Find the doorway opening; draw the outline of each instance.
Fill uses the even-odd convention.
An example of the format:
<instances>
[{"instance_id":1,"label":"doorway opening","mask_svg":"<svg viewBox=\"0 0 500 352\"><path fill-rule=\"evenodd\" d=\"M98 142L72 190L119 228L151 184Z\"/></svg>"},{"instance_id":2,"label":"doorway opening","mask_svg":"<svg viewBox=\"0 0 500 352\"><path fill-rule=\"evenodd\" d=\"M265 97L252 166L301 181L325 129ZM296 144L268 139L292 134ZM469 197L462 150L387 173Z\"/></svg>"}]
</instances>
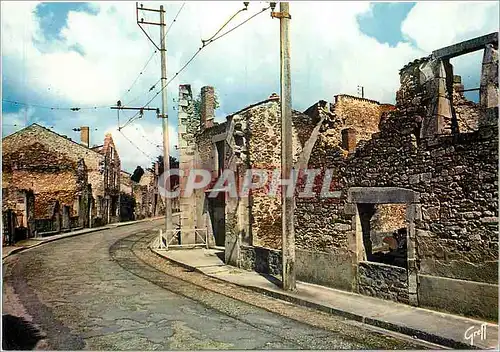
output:
<instances>
[{"instance_id":1,"label":"doorway opening","mask_svg":"<svg viewBox=\"0 0 500 352\"><path fill-rule=\"evenodd\" d=\"M218 192L217 197L208 197L210 218L212 225L213 233L215 240L215 246L225 247L225 192Z\"/></svg>"}]
</instances>

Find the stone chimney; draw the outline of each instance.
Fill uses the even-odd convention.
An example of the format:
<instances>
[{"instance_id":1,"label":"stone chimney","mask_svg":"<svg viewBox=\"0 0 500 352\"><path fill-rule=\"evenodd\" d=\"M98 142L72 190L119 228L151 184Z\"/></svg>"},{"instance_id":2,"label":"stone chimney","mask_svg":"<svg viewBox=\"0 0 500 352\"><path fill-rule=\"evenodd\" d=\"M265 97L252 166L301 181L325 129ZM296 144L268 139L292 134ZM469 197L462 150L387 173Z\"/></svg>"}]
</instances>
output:
<instances>
[{"instance_id":1,"label":"stone chimney","mask_svg":"<svg viewBox=\"0 0 500 352\"><path fill-rule=\"evenodd\" d=\"M210 86L206 86L201 88L201 129L209 128L213 126L214 124L215 98L214 88Z\"/></svg>"},{"instance_id":2,"label":"stone chimney","mask_svg":"<svg viewBox=\"0 0 500 352\"><path fill-rule=\"evenodd\" d=\"M80 129L80 134L81 144L87 147L91 146L90 145L90 141L89 128L88 126L81 126Z\"/></svg>"},{"instance_id":3,"label":"stone chimney","mask_svg":"<svg viewBox=\"0 0 500 352\"><path fill-rule=\"evenodd\" d=\"M356 147L356 130L353 128L346 128L341 131L342 137L342 148L350 153L354 151Z\"/></svg>"}]
</instances>

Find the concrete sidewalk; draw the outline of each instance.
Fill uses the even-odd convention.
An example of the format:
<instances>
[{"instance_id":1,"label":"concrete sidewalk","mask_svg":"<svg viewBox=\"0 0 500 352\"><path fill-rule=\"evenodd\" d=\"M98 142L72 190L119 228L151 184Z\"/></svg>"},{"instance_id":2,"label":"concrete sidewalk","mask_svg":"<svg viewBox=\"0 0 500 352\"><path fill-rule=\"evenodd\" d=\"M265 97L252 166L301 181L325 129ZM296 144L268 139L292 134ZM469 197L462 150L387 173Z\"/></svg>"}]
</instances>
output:
<instances>
[{"instance_id":1,"label":"concrete sidewalk","mask_svg":"<svg viewBox=\"0 0 500 352\"><path fill-rule=\"evenodd\" d=\"M222 260L224 252L220 250L208 249L185 249L183 250L152 250L157 254L190 270L199 272L211 277L238 285L280 299L296 304L312 308L385 329L394 331L447 347L466 349L498 349L498 324L493 324L463 317L410 306L366 296L301 282L297 282L297 291L293 293L283 291L279 286L279 280L270 276L225 265ZM466 332L470 336L472 332L480 330L482 324L486 324L486 338L482 340L479 334L474 337L472 346L469 340L465 338Z\"/></svg>"},{"instance_id":2,"label":"concrete sidewalk","mask_svg":"<svg viewBox=\"0 0 500 352\"><path fill-rule=\"evenodd\" d=\"M13 254L24 250L30 248L40 245L44 243L50 242L61 239L90 233L104 230L111 229L123 226L131 225L143 222L149 221L153 221L158 219L162 219L164 217L157 217L153 218L149 218L140 220L109 224L101 227L91 228L87 228L79 230L56 234L56 235L44 237L32 238L17 242L14 246L2 246L2 260L9 256Z\"/></svg>"}]
</instances>

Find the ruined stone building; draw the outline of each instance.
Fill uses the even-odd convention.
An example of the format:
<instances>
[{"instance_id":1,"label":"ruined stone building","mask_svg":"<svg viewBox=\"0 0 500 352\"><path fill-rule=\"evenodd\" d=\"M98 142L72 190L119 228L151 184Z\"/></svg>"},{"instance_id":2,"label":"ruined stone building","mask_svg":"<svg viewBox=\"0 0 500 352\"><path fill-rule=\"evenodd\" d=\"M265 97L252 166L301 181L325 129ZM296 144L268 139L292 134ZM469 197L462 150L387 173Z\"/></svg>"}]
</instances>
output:
<instances>
[{"instance_id":1,"label":"ruined stone building","mask_svg":"<svg viewBox=\"0 0 500 352\"><path fill-rule=\"evenodd\" d=\"M16 210L22 222L18 221L19 226L27 227L30 235L43 232L51 232L78 227L90 227L119 220L120 160L110 134L106 135L103 146L89 148L89 127L81 127L82 142L78 143L37 124L33 124L2 139L2 155L3 159L2 170L3 211Z\"/></svg>"},{"instance_id":2,"label":"ruined stone building","mask_svg":"<svg viewBox=\"0 0 500 352\"><path fill-rule=\"evenodd\" d=\"M292 111L294 166L295 170L318 169L320 174L312 175L314 196L299 197L307 182L307 174L298 174L294 212L297 279L308 282L422 307L489 319L497 319L498 298L498 37L495 33L434 51L427 57L412 62L401 69L395 106L348 95L337 95L333 102L319 101L304 112ZM236 183L249 168L269 170L280 167L281 133L279 97L275 96L230 115L220 124L214 123L209 89L202 90L202 117L193 116L191 86L182 84L179 91L179 141L181 170L200 168L210 171L215 179L227 169L236 172ZM224 246L226 263L240 267L276 275L281 275L281 195L273 197L266 193L272 185L251 191L247 197L219 192L217 197L207 197L215 189L212 183L208 188L181 197L181 241L187 244L199 242L195 229L207 232L210 245ZM450 59L477 50L484 50L479 104L465 99L459 76L454 74ZM319 190L326 171L331 169L330 198L321 197ZM185 176L181 181L181 196L185 189Z\"/></svg>"},{"instance_id":3,"label":"ruined stone building","mask_svg":"<svg viewBox=\"0 0 500 352\"><path fill-rule=\"evenodd\" d=\"M158 202L157 183L157 177L154 171L146 170L139 182L133 184L133 194L136 201L136 208L135 212L137 220L158 215L163 212L161 198Z\"/></svg>"}]
</instances>

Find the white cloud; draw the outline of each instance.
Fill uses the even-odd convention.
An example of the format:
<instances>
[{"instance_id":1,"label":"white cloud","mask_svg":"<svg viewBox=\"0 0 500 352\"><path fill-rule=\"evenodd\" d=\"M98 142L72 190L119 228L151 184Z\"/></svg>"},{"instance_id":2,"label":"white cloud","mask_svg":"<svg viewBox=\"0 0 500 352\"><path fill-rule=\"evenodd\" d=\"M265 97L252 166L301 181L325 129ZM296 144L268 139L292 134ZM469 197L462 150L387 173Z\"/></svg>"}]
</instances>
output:
<instances>
[{"instance_id":1,"label":"white cloud","mask_svg":"<svg viewBox=\"0 0 500 352\"><path fill-rule=\"evenodd\" d=\"M412 8L402 26L402 32L415 41L419 48L428 53L436 49L443 47L478 36L498 31L499 15L499 7L498 2L489 1L491 2L421 2Z\"/></svg>"},{"instance_id":2,"label":"white cloud","mask_svg":"<svg viewBox=\"0 0 500 352\"><path fill-rule=\"evenodd\" d=\"M115 126L109 128L105 131L112 134L113 139L118 150L122 164L128 170L134 170L137 165L144 167L150 167L152 162L159 155L163 155L163 135L161 126L140 122L142 123L131 123L120 131L117 130ZM177 130L172 126L169 127L169 154L175 156L179 156L175 147L177 143Z\"/></svg>"},{"instance_id":3,"label":"white cloud","mask_svg":"<svg viewBox=\"0 0 500 352\"><path fill-rule=\"evenodd\" d=\"M144 104L159 88L146 95L151 86L160 77L159 54L149 65L129 94L125 94L154 48L136 24L134 2L97 2L91 4L98 14L71 11L58 39L49 41L41 30L35 11L37 3L23 2L2 2L2 43L5 80L35 97L28 102L46 105L82 106L113 105L119 98L126 104L134 97L141 96L133 105ZM419 49L403 42L392 48L362 33L357 22L357 15L370 12L370 2L291 2L291 53L293 106L297 109L305 109L319 99L333 100L333 95L341 93L356 94L358 85L364 85L366 97L392 103L399 84L398 71L404 64L433 50L459 40L490 32L498 22L498 5L474 3L417 3L402 26L403 33L417 44ZM216 86L221 106L217 114L219 122L226 115L267 97L273 92L279 93L279 20L272 19L267 11L204 49L180 76L175 79L167 89L170 121L171 152L176 138L176 112L173 108L178 95L178 84L191 83L194 96L204 84ZM236 11L242 7L242 2L186 2L184 9L171 29L167 38L168 58L168 78L172 77L201 45L200 38L207 39ZM132 170L138 164L149 166L148 159L116 131L116 110L50 111L35 109L34 118L45 119L63 134L70 134L72 128L87 125L98 129L92 136L93 144L101 144L106 130L112 132L125 168ZM147 155L161 152L140 134L156 142L161 142L161 121L151 114L124 129L124 133ZM240 14L226 28L231 28L266 6L266 2L251 2L248 10ZM165 6L167 23L171 23L182 3L167 2ZM154 39L159 42L159 27L144 26ZM157 13L144 13L144 20L158 21ZM158 8L159 2L145 3L144 7ZM69 48L76 45L84 52L83 56ZM150 105L159 108L161 101L158 96Z\"/></svg>"}]
</instances>

